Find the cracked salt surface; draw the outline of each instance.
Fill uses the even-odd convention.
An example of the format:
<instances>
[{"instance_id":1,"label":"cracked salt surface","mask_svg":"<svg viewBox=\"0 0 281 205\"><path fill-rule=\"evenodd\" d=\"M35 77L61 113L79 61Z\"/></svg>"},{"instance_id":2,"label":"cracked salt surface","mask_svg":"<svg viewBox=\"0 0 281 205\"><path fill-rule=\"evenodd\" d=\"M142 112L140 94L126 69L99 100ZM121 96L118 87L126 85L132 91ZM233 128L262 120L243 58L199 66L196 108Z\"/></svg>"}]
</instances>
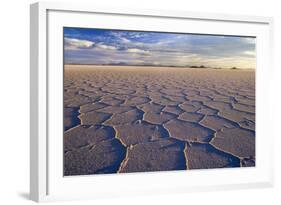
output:
<instances>
[{"instance_id":1,"label":"cracked salt surface","mask_svg":"<svg viewBox=\"0 0 281 205\"><path fill-rule=\"evenodd\" d=\"M255 71L245 70L228 70L177 68L98 66L66 65L64 75L64 176L79 175L117 173L200 169L255 166Z\"/></svg>"}]
</instances>

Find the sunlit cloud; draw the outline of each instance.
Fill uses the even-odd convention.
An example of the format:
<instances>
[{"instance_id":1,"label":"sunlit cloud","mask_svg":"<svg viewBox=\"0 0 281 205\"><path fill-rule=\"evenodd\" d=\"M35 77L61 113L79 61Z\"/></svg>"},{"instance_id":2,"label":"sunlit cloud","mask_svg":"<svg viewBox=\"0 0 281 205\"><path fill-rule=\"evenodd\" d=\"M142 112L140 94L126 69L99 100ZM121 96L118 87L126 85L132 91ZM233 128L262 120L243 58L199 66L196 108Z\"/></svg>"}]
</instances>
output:
<instances>
[{"instance_id":1,"label":"sunlit cloud","mask_svg":"<svg viewBox=\"0 0 281 205\"><path fill-rule=\"evenodd\" d=\"M149 51L144 50L136 48L131 48L127 49L127 52L132 53L138 53L145 54L149 54Z\"/></svg>"},{"instance_id":2,"label":"sunlit cloud","mask_svg":"<svg viewBox=\"0 0 281 205\"><path fill-rule=\"evenodd\" d=\"M68 50L75 49L88 48L92 47L95 43L91 41L86 40L82 40L73 38L69 38L65 37L64 40L65 49Z\"/></svg>"},{"instance_id":3,"label":"sunlit cloud","mask_svg":"<svg viewBox=\"0 0 281 205\"><path fill-rule=\"evenodd\" d=\"M116 50L117 48L113 46L101 44L100 44L95 45L99 48L112 50Z\"/></svg>"},{"instance_id":4,"label":"sunlit cloud","mask_svg":"<svg viewBox=\"0 0 281 205\"><path fill-rule=\"evenodd\" d=\"M255 56L255 51L248 50L250 51L244 51L243 54L250 56Z\"/></svg>"}]
</instances>

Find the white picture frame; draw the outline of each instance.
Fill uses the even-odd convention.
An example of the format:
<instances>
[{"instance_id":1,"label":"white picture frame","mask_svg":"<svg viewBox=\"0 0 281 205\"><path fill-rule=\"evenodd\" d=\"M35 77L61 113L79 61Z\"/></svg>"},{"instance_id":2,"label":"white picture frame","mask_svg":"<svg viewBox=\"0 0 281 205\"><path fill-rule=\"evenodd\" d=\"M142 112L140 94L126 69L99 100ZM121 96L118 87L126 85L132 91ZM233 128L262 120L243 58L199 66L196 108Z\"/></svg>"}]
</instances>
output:
<instances>
[{"instance_id":1,"label":"white picture frame","mask_svg":"<svg viewBox=\"0 0 281 205\"><path fill-rule=\"evenodd\" d=\"M273 132L270 128L270 121L272 113L266 112L263 108L271 105L266 97L267 91L270 87L270 80L272 64L273 36L273 19L269 17L248 16L178 11L165 11L118 8L98 8L92 4L54 3L39 2L31 5L30 20L30 115L31 122L30 133L30 199L36 201L46 201L106 197L161 193L169 193L195 191L214 190L273 186L273 162L272 158L273 142ZM65 26L93 27L96 22L90 21L94 15L101 23L96 27L102 27L102 23L110 28L134 29L137 25L138 29L148 30L152 28L148 22L154 19L159 24L155 31L189 31L180 25L194 25L191 32L200 33L246 35L257 36L257 48L256 98L257 136L256 146L257 154L257 162L255 168L233 169L194 170L189 174L182 171L123 174L119 176L113 175L106 175L79 177L63 177L60 165L62 161L62 140L55 134L60 132L55 123L60 121L54 120L54 115L61 112L62 89L57 89L62 83L62 71L56 68L62 68L62 42L61 29ZM128 19L126 24L119 23L124 19ZM61 122L61 115L57 114Z\"/></svg>"}]
</instances>

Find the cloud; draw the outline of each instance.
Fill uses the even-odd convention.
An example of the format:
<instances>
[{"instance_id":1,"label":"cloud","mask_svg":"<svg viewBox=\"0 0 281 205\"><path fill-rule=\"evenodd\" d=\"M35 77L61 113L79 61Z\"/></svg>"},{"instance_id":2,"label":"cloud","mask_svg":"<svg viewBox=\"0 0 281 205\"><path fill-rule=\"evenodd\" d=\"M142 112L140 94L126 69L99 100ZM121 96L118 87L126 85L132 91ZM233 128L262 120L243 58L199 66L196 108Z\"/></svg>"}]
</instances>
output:
<instances>
[{"instance_id":1,"label":"cloud","mask_svg":"<svg viewBox=\"0 0 281 205\"><path fill-rule=\"evenodd\" d=\"M147 54L149 54L149 51L144 50L136 48L130 48L126 50L128 51L126 52L133 53Z\"/></svg>"},{"instance_id":2,"label":"cloud","mask_svg":"<svg viewBox=\"0 0 281 205\"><path fill-rule=\"evenodd\" d=\"M74 50L91 49L97 49L112 50L116 50L117 48L111 45L107 45L102 43L96 43L92 41L86 40L77 39L73 38L64 38L65 48L65 50Z\"/></svg>"},{"instance_id":3,"label":"cloud","mask_svg":"<svg viewBox=\"0 0 281 205\"><path fill-rule=\"evenodd\" d=\"M249 50L245 51L242 53L247 56L255 56L255 51Z\"/></svg>"},{"instance_id":4,"label":"cloud","mask_svg":"<svg viewBox=\"0 0 281 205\"><path fill-rule=\"evenodd\" d=\"M73 38L65 38L67 37L64 38L65 48L67 50L71 50L87 48L91 48L95 43L91 41L86 40L82 40Z\"/></svg>"},{"instance_id":5,"label":"cloud","mask_svg":"<svg viewBox=\"0 0 281 205\"><path fill-rule=\"evenodd\" d=\"M113 46L102 44L98 44L95 46L102 49L114 50L118 49L117 48Z\"/></svg>"},{"instance_id":6,"label":"cloud","mask_svg":"<svg viewBox=\"0 0 281 205\"><path fill-rule=\"evenodd\" d=\"M250 37L243 37L245 38L240 38L240 40L247 44L251 44L254 45L256 41L256 38Z\"/></svg>"}]
</instances>

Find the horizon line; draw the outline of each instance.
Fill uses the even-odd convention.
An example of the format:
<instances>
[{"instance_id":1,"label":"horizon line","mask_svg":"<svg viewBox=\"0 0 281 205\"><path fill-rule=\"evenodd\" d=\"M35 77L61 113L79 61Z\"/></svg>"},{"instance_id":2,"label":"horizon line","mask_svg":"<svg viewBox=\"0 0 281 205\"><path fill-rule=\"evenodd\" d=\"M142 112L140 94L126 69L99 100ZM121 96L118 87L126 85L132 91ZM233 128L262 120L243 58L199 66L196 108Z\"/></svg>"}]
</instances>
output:
<instances>
[{"instance_id":1,"label":"horizon line","mask_svg":"<svg viewBox=\"0 0 281 205\"><path fill-rule=\"evenodd\" d=\"M183 68L187 68L204 69L210 68L213 69L222 69L239 70L256 70L256 68L250 68L234 67L236 66L230 67L217 67L209 66L199 65L201 66L193 65L178 66L174 65L157 65L149 64L145 65L131 64L97 64L77 63L64 63L64 67L66 65L77 65L84 66L82 65L89 66L123 66L130 67L128 66L145 67L168 67Z\"/></svg>"}]
</instances>

